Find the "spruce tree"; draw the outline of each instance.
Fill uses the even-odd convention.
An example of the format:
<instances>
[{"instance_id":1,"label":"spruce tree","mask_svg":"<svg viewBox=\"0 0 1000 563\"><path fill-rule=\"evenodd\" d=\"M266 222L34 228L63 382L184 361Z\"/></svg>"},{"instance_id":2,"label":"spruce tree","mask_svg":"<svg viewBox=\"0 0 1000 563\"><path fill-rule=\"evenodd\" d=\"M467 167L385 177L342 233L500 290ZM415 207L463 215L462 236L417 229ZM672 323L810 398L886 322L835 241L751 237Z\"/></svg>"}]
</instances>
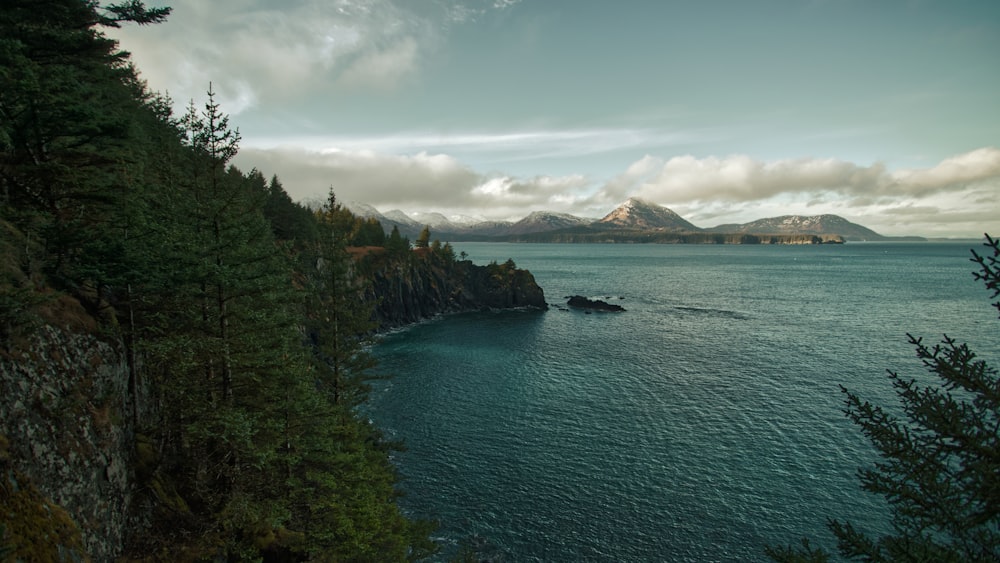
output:
<instances>
[{"instance_id":1,"label":"spruce tree","mask_svg":"<svg viewBox=\"0 0 1000 563\"><path fill-rule=\"evenodd\" d=\"M408 239L402 236L397 225L394 225L389 235L386 240L385 246L388 253L394 257L405 256L410 251L410 245Z\"/></svg>"},{"instance_id":2,"label":"spruce tree","mask_svg":"<svg viewBox=\"0 0 1000 563\"><path fill-rule=\"evenodd\" d=\"M322 385L334 404L344 404L353 408L366 398L367 388L365 380L370 378L376 361L367 350L370 336L375 327L373 320L373 304L365 301L365 281L357 274L354 261L346 250L350 227L354 224L353 215L337 202L332 188L326 203L318 213L320 235L316 250L318 258L316 270L313 275L314 283L311 328Z\"/></svg>"},{"instance_id":3,"label":"spruce tree","mask_svg":"<svg viewBox=\"0 0 1000 563\"><path fill-rule=\"evenodd\" d=\"M262 213L268 189L261 174L244 175L226 163L235 154L238 135L230 129L211 93L202 113L189 112L182 121L186 128L186 150L179 167L186 174L162 195L172 203L162 218L162 248L172 274L162 277L158 305L171 311L147 346L149 362L168 406L165 442L168 447L170 473L181 495L194 512L201 533L234 539L261 522L273 522L273 487L267 485L267 471L275 465L282 450L281 408L296 373L301 346L296 325L299 299L291 283L291 263L275 242L270 224ZM237 551L246 545L237 541L230 548Z\"/></svg>"},{"instance_id":4,"label":"spruce tree","mask_svg":"<svg viewBox=\"0 0 1000 563\"><path fill-rule=\"evenodd\" d=\"M76 290L88 273L81 272L81 264L95 265L92 255L84 247L97 241L109 247L115 243L102 228L110 210L116 178L111 164L123 148L131 101L123 85L134 78L115 42L105 37L96 26L101 17L93 4L71 0L45 0L41 2L8 1L0 12L0 148L0 180L5 218L43 242L46 253L45 271L50 279L65 289Z\"/></svg>"}]
</instances>

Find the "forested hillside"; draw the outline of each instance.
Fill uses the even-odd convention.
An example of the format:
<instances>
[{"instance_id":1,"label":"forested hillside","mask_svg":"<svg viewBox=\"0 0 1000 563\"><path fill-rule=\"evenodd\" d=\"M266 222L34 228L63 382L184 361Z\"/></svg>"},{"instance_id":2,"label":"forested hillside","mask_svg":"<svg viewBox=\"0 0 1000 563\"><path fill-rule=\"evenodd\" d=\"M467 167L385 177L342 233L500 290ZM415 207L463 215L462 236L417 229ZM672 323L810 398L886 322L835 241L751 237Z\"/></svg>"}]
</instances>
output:
<instances>
[{"instance_id":1,"label":"forested hillside","mask_svg":"<svg viewBox=\"0 0 1000 563\"><path fill-rule=\"evenodd\" d=\"M27 560L121 557L146 560L397 561L418 558L432 551L429 523L409 521L396 507L396 477L388 456L391 447L357 411L375 364L364 349L374 326L373 302L347 247L354 245L379 246L408 260L424 259L397 236L387 238L380 225L354 217L331 198L315 213L291 201L278 179L231 166L240 138L207 85L208 103L176 116L170 100L145 88L125 53L101 32L107 26L161 23L170 10L146 8L137 0L107 7L85 0L9 0L0 11L0 341L3 424L0 433L0 553ZM98 478L118 482L129 499L104 506L72 506L57 476L47 483L35 464L42 455L27 427L53 435L48 453L71 472L82 457L105 463ZM107 516L124 509L122 546L108 545ZM121 360L121 371L111 370L100 397L93 395L101 365ZM111 442L126 444L125 467L109 468ZM454 260L453 252L437 243L431 251ZM94 436L69 436L92 427Z\"/></svg>"}]
</instances>

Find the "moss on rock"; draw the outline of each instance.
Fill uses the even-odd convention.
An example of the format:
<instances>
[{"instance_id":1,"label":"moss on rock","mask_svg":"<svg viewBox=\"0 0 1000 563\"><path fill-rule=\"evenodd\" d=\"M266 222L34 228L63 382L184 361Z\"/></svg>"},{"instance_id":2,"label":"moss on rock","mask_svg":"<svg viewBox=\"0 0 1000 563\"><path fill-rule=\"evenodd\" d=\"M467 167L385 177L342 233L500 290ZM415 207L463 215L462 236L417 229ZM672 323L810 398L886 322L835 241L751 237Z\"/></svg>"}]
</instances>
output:
<instances>
[{"instance_id":1,"label":"moss on rock","mask_svg":"<svg viewBox=\"0 0 1000 563\"><path fill-rule=\"evenodd\" d=\"M82 562L91 560L84 550L81 531L65 509L44 496L29 479L15 470L6 458L0 457L0 526L5 529L6 535L1 542L11 550L7 558L16 561L61 562ZM5 437L0 444L6 444Z\"/></svg>"}]
</instances>

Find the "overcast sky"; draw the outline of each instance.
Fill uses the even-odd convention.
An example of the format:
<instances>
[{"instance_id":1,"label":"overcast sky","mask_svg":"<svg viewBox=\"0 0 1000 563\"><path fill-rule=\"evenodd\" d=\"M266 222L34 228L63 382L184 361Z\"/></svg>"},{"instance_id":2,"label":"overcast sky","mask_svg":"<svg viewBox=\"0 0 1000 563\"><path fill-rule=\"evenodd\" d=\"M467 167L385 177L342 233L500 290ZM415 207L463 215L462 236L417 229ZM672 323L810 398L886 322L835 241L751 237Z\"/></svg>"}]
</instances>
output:
<instances>
[{"instance_id":1,"label":"overcast sky","mask_svg":"<svg viewBox=\"0 0 1000 563\"><path fill-rule=\"evenodd\" d=\"M191 99L201 105L210 82L243 138L237 166L277 175L295 200L324 196L331 185L341 200L369 203L380 209L517 219L536 209L600 217L632 195L663 204L701 227L779 215L835 213L886 234L975 237L1000 233L1000 4L995 0L663 0L602 2L587 0L147 0L147 5L174 7L166 24L112 30L153 90L170 94L180 114Z\"/></svg>"}]
</instances>

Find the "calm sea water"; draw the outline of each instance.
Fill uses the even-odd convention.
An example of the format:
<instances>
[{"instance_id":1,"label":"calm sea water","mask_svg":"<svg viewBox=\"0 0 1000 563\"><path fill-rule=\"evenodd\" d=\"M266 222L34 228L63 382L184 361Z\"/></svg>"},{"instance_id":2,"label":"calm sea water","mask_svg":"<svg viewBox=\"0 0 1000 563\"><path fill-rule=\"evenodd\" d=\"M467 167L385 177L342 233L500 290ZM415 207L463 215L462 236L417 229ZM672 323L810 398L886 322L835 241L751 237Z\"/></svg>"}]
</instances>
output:
<instances>
[{"instance_id":1,"label":"calm sea water","mask_svg":"<svg viewBox=\"0 0 1000 563\"><path fill-rule=\"evenodd\" d=\"M396 377L375 386L369 413L391 438L404 440L408 449L396 456L406 495L400 503L412 515L439 520L444 561L464 545L493 561L762 561L764 545L793 543L806 534L830 549L834 544L825 524L827 518L849 519L858 527L877 533L887 528L887 513L881 499L860 491L855 470L875 459L870 446L842 412L841 383L872 401L887 404L894 396L884 372L887 367L920 378L924 373L905 337L907 331L935 341L944 333L970 343L986 360L998 360L997 319L984 288L972 279L969 248L983 249L979 243L859 243L840 246L762 246L458 244L476 263L514 259L518 266L530 269L554 306L575 293L624 305L626 313L586 313L575 311L472 313L442 318L387 336L375 349L383 371Z\"/></svg>"}]
</instances>

